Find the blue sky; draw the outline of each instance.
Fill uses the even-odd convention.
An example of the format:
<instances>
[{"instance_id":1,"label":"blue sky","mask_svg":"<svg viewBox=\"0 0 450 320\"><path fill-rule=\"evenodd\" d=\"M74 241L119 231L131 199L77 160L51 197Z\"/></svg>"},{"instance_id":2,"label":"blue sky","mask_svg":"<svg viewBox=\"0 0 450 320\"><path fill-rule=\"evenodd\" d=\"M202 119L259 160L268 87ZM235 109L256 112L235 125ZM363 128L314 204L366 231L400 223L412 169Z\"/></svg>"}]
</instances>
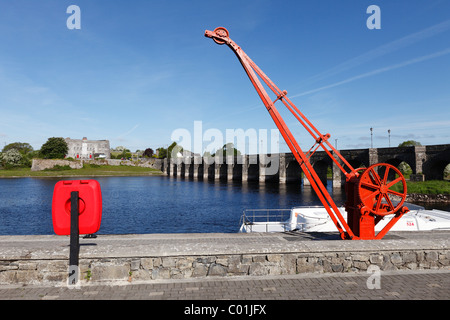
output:
<instances>
[{"instance_id":1,"label":"blue sky","mask_svg":"<svg viewBox=\"0 0 450 320\"><path fill-rule=\"evenodd\" d=\"M367 148L371 146L370 127L373 127L373 147L388 147L388 130L391 130L391 147L411 138L424 144L450 144L450 2L445 0L415 1L354 0L336 1L272 1L268 0L234 1L142 1L70 0L12 1L0 0L0 145L27 141L37 150L50 136L110 140L111 147L124 146L132 150L167 146L175 129L183 128L194 132L194 121L202 121L203 131L213 128L225 133L226 129L271 129L276 128L234 54L226 46L219 46L204 36L204 30L222 26L228 29L231 37L282 90L287 90L290 98L321 132L331 134L331 141L340 149ZM309 149L313 141L292 118L284 118L303 148ZM65 10L73 3L81 8L81 29L68 30L66 22L70 15ZM370 15L365 10L372 4L379 6L381 14L381 29L367 29L366 22ZM287 151L285 144L280 143L280 151Z\"/></svg>"}]
</instances>

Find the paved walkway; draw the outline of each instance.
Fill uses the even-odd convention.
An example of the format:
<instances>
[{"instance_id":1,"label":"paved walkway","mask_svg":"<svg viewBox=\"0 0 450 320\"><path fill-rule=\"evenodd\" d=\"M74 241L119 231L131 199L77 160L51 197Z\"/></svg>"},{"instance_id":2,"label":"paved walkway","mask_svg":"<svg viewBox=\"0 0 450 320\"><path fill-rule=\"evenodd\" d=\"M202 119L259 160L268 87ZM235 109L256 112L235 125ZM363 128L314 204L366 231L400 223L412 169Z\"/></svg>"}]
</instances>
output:
<instances>
[{"instance_id":1,"label":"paved walkway","mask_svg":"<svg viewBox=\"0 0 450 320\"><path fill-rule=\"evenodd\" d=\"M417 270L415 271L400 271L372 273L324 274L306 274L266 277L227 278L154 281L138 283L118 283L83 285L79 288L34 286L0 286L0 300L23 300L27 299L38 300L172 300L210 300L325 300L329 299L336 300L450 300L450 270Z\"/></svg>"}]
</instances>

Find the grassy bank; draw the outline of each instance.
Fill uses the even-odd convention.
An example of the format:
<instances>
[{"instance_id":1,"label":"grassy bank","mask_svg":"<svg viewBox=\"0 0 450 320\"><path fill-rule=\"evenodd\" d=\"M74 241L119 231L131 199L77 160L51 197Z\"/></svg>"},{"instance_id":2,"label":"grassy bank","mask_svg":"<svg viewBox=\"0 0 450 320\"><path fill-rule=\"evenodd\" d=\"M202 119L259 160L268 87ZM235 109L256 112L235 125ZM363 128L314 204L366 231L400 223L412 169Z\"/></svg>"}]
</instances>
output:
<instances>
[{"instance_id":1,"label":"grassy bank","mask_svg":"<svg viewBox=\"0 0 450 320\"><path fill-rule=\"evenodd\" d=\"M427 194L450 194L450 181L444 180L443 181L439 180L429 180L431 181L417 182L407 181L407 189L408 193Z\"/></svg>"},{"instance_id":2,"label":"grassy bank","mask_svg":"<svg viewBox=\"0 0 450 320\"><path fill-rule=\"evenodd\" d=\"M111 166L107 165L103 166L94 166L86 165L81 169L72 169L63 167L57 170L53 169L51 170L33 171L29 168L22 168L6 170L4 169L0 170L0 177L45 177L74 176L72 177L81 176L145 176L160 175L163 173L156 169L140 167L126 166Z\"/></svg>"}]
</instances>

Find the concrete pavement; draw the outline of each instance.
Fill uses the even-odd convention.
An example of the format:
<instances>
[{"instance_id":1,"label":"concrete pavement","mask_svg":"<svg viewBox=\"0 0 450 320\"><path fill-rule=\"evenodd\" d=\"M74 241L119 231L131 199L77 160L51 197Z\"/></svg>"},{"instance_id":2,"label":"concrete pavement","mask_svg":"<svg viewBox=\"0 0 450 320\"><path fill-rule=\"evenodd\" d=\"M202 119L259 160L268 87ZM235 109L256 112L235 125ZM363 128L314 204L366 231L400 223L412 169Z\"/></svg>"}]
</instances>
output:
<instances>
[{"instance_id":1,"label":"concrete pavement","mask_svg":"<svg viewBox=\"0 0 450 320\"><path fill-rule=\"evenodd\" d=\"M220 277L204 279L164 280L133 282L114 282L99 284L84 284L77 288L69 288L65 286L22 286L6 285L0 286L0 300L160 300L184 300L185 302L199 300L327 300L450 300L450 270L442 270L379 271L339 274L303 274L279 276L251 277Z\"/></svg>"}]
</instances>

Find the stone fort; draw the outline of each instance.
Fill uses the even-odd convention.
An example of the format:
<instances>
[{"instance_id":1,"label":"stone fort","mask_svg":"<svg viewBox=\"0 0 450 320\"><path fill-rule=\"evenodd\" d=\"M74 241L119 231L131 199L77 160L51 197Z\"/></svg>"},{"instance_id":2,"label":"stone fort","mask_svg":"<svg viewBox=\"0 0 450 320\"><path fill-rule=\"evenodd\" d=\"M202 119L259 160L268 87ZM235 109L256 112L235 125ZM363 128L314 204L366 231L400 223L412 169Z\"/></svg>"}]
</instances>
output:
<instances>
[{"instance_id":1,"label":"stone fort","mask_svg":"<svg viewBox=\"0 0 450 320\"><path fill-rule=\"evenodd\" d=\"M110 159L110 145L109 140L89 140L85 137L82 139L76 139L66 138L65 140L68 146L68 152L67 157L70 157L74 159L90 159L101 158Z\"/></svg>"}]
</instances>

